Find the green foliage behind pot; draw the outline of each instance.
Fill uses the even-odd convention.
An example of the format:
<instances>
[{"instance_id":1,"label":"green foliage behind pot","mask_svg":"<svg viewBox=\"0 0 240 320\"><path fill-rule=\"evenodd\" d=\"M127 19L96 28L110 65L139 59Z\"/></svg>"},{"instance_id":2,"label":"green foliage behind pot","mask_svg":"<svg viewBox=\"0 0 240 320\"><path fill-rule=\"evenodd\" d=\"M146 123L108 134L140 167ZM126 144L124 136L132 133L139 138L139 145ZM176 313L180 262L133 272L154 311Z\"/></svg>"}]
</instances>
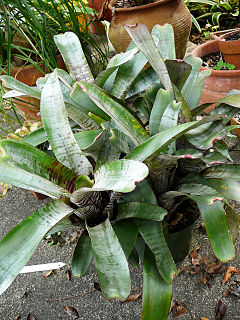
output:
<instances>
[{"instance_id":1,"label":"green foliage behind pot","mask_svg":"<svg viewBox=\"0 0 240 320\"><path fill-rule=\"evenodd\" d=\"M126 28L133 40L126 52L113 57L104 71L94 80L77 36L69 32L55 37L56 44L63 57L69 73L58 69L38 81L36 87L29 87L8 76L1 77L5 87L11 89L4 97L27 95L41 100L40 109L44 127L32 133L20 142L5 140L0 143L0 181L49 195L55 201L36 212L7 234L0 243L0 291L4 292L27 261L41 239L52 227L73 214L77 215L85 226L73 257L73 273L78 276L86 275L93 256L103 294L109 299L116 298L124 301L130 293L130 279L127 260L136 265L144 255L143 319L167 319L171 300L171 284L177 269L165 238L167 230L177 221L185 227L193 218L189 210L177 211L181 204L193 204L201 212L211 245L217 257L225 262L235 257L234 245L239 225L238 216L229 203L229 199L239 200L240 165L233 164L223 138L230 132L226 125L231 117L239 111L240 103L239 91L232 92L226 97L216 102L217 106L212 113L197 120L197 116L210 104L198 106L205 77L209 75L210 71L200 72L202 61L192 56L187 57L184 61L175 59L173 27L156 25L150 34L145 25L140 23ZM57 159L45 155L35 147L48 140ZM140 244L137 238L140 233L143 240ZM151 66L146 69L148 61Z\"/></svg>"}]
</instances>

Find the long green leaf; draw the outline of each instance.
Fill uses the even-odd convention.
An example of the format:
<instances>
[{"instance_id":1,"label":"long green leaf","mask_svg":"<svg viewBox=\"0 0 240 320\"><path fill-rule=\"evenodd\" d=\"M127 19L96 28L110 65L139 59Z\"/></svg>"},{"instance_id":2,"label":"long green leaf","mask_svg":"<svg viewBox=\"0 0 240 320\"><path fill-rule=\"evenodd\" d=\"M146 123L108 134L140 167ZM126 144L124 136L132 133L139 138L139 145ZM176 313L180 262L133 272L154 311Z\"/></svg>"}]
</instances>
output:
<instances>
[{"instance_id":1,"label":"long green leaf","mask_svg":"<svg viewBox=\"0 0 240 320\"><path fill-rule=\"evenodd\" d=\"M92 170L92 166L82 152L77 143L72 132L68 119L66 110L58 78L56 72L54 72L49 77L42 91L40 110L43 124L48 137L49 141L57 159L62 163L78 174L84 174L88 175Z\"/></svg>"},{"instance_id":2,"label":"long green leaf","mask_svg":"<svg viewBox=\"0 0 240 320\"><path fill-rule=\"evenodd\" d=\"M80 277L84 276L88 271L91 264L92 258L92 250L90 237L84 232L83 232L80 237L74 252L72 260L72 271L75 276Z\"/></svg>"},{"instance_id":3,"label":"long green leaf","mask_svg":"<svg viewBox=\"0 0 240 320\"><path fill-rule=\"evenodd\" d=\"M240 165L238 164L225 164L223 165L217 165L210 167L206 169L202 172L205 177L210 178L221 178L230 179L234 178L234 180L239 181L240 181Z\"/></svg>"},{"instance_id":4,"label":"long green leaf","mask_svg":"<svg viewBox=\"0 0 240 320\"><path fill-rule=\"evenodd\" d=\"M60 199L36 211L13 229L1 240L0 245L0 294L2 294L9 286L28 261L41 240L48 231L50 229L73 211L73 209L66 205Z\"/></svg>"},{"instance_id":5,"label":"long green leaf","mask_svg":"<svg viewBox=\"0 0 240 320\"><path fill-rule=\"evenodd\" d=\"M230 204L226 201L225 202L224 208L225 208L227 222L229 230L231 235L231 240L232 238L233 244L236 240L239 232L239 218L238 214Z\"/></svg>"},{"instance_id":6,"label":"long green leaf","mask_svg":"<svg viewBox=\"0 0 240 320\"><path fill-rule=\"evenodd\" d=\"M29 190L35 191L51 197L56 199L64 196L70 196L69 192L61 187L60 187L48 180L19 168L11 165L0 160L0 181L4 183L12 185Z\"/></svg>"},{"instance_id":7,"label":"long green leaf","mask_svg":"<svg viewBox=\"0 0 240 320\"><path fill-rule=\"evenodd\" d=\"M155 44L164 60L168 59L171 60L176 59L175 47L174 38L174 34L172 25L168 24L161 26L158 24L152 28L152 32L151 33L154 40Z\"/></svg>"},{"instance_id":8,"label":"long green leaf","mask_svg":"<svg viewBox=\"0 0 240 320\"><path fill-rule=\"evenodd\" d=\"M155 257L158 270L161 275L166 282L171 283L175 274L177 274L177 269L170 251L165 240L163 232L162 224L161 222L153 221L145 219L141 219L135 218L134 220L142 237L153 253Z\"/></svg>"},{"instance_id":9,"label":"long green leaf","mask_svg":"<svg viewBox=\"0 0 240 320\"><path fill-rule=\"evenodd\" d=\"M110 221L107 219L106 221L92 228L87 227L91 240L93 250L95 265L100 283L101 288L105 297L108 299L118 298L125 301L130 293L131 286L130 285L130 276L129 272L128 265L124 252L112 227Z\"/></svg>"},{"instance_id":10,"label":"long green leaf","mask_svg":"<svg viewBox=\"0 0 240 320\"><path fill-rule=\"evenodd\" d=\"M143 292L143 305L142 320L165 320L167 319L170 308L172 292L172 285L168 283L162 278L157 269L155 260L153 255L149 248L146 247L144 257L144 269Z\"/></svg>"},{"instance_id":11,"label":"long green leaf","mask_svg":"<svg viewBox=\"0 0 240 320\"><path fill-rule=\"evenodd\" d=\"M219 201L216 201L211 205L198 204L199 209L203 218L208 236L212 247L217 257L223 262L227 262L235 257L235 252L234 248L228 228L225 212L223 208L223 204Z\"/></svg>"},{"instance_id":12,"label":"long green leaf","mask_svg":"<svg viewBox=\"0 0 240 320\"><path fill-rule=\"evenodd\" d=\"M208 179L208 180L214 189L218 191L224 198L229 199L236 200L240 200L240 182L234 181L236 180L220 179L216 179L210 178L212 179Z\"/></svg>"},{"instance_id":13,"label":"long green leaf","mask_svg":"<svg viewBox=\"0 0 240 320\"><path fill-rule=\"evenodd\" d=\"M9 139L0 141L0 152L2 152L2 160L7 163L32 173L40 176L66 189L75 183L77 176L75 173L60 163L55 159L44 152L22 141L12 140Z\"/></svg>"},{"instance_id":14,"label":"long green leaf","mask_svg":"<svg viewBox=\"0 0 240 320\"><path fill-rule=\"evenodd\" d=\"M85 80L90 82L94 81L91 71L89 67L80 42L76 34L72 32L66 32L66 33L54 36L54 40L57 46L63 57L65 63L70 73L70 75L74 77L77 81L81 80Z\"/></svg>"},{"instance_id":15,"label":"long green leaf","mask_svg":"<svg viewBox=\"0 0 240 320\"><path fill-rule=\"evenodd\" d=\"M106 92L94 85L86 82L78 82L82 89L93 101L95 103L115 121L122 129L132 140L136 145L138 145L145 141L149 136L146 131L133 115L127 110L119 103L108 95Z\"/></svg>"},{"instance_id":16,"label":"long green leaf","mask_svg":"<svg viewBox=\"0 0 240 320\"><path fill-rule=\"evenodd\" d=\"M158 75L166 90L167 89L172 89L172 85L171 82L166 66L162 57L156 46L152 37L148 29L143 23L140 22L135 25L131 26L125 26L126 29L130 36L133 40L142 53L145 55L151 65Z\"/></svg>"},{"instance_id":17,"label":"long green leaf","mask_svg":"<svg viewBox=\"0 0 240 320\"><path fill-rule=\"evenodd\" d=\"M4 75L0 77L0 81L1 80L3 85L7 88L15 90L22 93L26 96L34 97L35 98L40 99L41 95L41 91L36 87L31 87L25 84L10 76ZM13 93L13 98L14 96L14 91ZM8 97L9 97L9 95L5 96Z\"/></svg>"},{"instance_id":18,"label":"long green leaf","mask_svg":"<svg viewBox=\"0 0 240 320\"><path fill-rule=\"evenodd\" d=\"M165 209L158 206L147 203L135 202L130 202L128 203L123 203L118 205L116 220L120 220L134 217L137 218L148 219L158 221L162 221L167 213Z\"/></svg>"},{"instance_id":19,"label":"long green leaf","mask_svg":"<svg viewBox=\"0 0 240 320\"><path fill-rule=\"evenodd\" d=\"M139 161L143 161L147 159L150 155L153 159L161 150L163 148L168 145L173 141L183 135L187 132L191 130L208 122L212 122L219 119L224 118L220 116L206 117L199 121L195 121L183 124L177 126L163 131L155 135L149 139L133 150L130 154L125 157L125 159L131 159Z\"/></svg>"}]
</instances>

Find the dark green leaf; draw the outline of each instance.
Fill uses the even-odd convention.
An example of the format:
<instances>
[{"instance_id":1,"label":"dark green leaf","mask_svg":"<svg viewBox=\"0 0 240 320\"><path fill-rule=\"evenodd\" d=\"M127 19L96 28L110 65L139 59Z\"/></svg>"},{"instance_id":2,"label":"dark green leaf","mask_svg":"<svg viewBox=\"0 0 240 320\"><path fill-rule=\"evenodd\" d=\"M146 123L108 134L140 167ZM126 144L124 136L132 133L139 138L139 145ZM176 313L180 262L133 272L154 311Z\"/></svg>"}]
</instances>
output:
<instances>
[{"instance_id":1,"label":"dark green leaf","mask_svg":"<svg viewBox=\"0 0 240 320\"><path fill-rule=\"evenodd\" d=\"M88 271L91 264L92 258L92 252L91 241L89 235L85 232L83 232L80 237L74 252L72 260L72 271L75 276L80 277L84 276Z\"/></svg>"}]
</instances>

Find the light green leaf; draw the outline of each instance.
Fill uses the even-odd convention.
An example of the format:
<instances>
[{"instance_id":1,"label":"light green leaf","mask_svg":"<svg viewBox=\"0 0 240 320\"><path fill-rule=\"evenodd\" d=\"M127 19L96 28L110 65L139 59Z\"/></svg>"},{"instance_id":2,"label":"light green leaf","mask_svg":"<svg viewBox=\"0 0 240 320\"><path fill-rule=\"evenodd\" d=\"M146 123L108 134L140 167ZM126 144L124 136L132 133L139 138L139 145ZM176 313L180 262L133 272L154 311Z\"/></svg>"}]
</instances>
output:
<instances>
[{"instance_id":1,"label":"light green leaf","mask_svg":"<svg viewBox=\"0 0 240 320\"><path fill-rule=\"evenodd\" d=\"M208 179L208 181L212 186L212 187L220 193L224 198L229 199L236 200L240 200L240 182L234 181L235 180L219 179Z\"/></svg>"},{"instance_id":2,"label":"light green leaf","mask_svg":"<svg viewBox=\"0 0 240 320\"><path fill-rule=\"evenodd\" d=\"M94 257L95 265L100 283L101 288L105 297L108 299L118 298L121 300L126 300L130 293L131 286L130 281L130 276L129 272L128 265L124 252L114 231L108 218L106 221L96 226L91 228L87 226L87 230L88 230L91 240Z\"/></svg>"},{"instance_id":3,"label":"light green leaf","mask_svg":"<svg viewBox=\"0 0 240 320\"><path fill-rule=\"evenodd\" d=\"M240 165L238 164L225 164L223 165L217 165L210 167L206 169L202 172L205 177L210 178L221 178L230 179L234 178L234 180L239 181L240 181Z\"/></svg>"},{"instance_id":4,"label":"light green leaf","mask_svg":"<svg viewBox=\"0 0 240 320\"><path fill-rule=\"evenodd\" d=\"M85 80L90 82L94 81L91 71L89 67L80 42L76 34L72 32L65 32L67 33L56 35L54 36L54 40L62 56L70 74L73 77L78 81L81 80Z\"/></svg>"},{"instance_id":5,"label":"light green leaf","mask_svg":"<svg viewBox=\"0 0 240 320\"><path fill-rule=\"evenodd\" d=\"M159 273L157 269L155 260L153 255L149 248L146 247L144 257L144 269L143 292L143 305L142 320L167 320L169 311L170 310L172 291L172 285L166 282Z\"/></svg>"},{"instance_id":6,"label":"light green leaf","mask_svg":"<svg viewBox=\"0 0 240 320\"><path fill-rule=\"evenodd\" d=\"M176 59L175 47L174 38L174 34L172 25L168 24L161 26L158 24L152 28L152 32L151 33L154 40L155 44L164 60L168 59L171 60Z\"/></svg>"},{"instance_id":7,"label":"light green leaf","mask_svg":"<svg viewBox=\"0 0 240 320\"><path fill-rule=\"evenodd\" d=\"M217 257L223 262L229 261L235 257L235 252L228 228L225 212L223 208L223 204L219 201L216 201L211 205L198 204L199 209L203 218L207 233L209 239L212 247Z\"/></svg>"},{"instance_id":8,"label":"light green leaf","mask_svg":"<svg viewBox=\"0 0 240 320\"><path fill-rule=\"evenodd\" d=\"M148 219L158 221L162 221L167 213L167 211L163 208L157 205L153 205L149 203L134 202L130 202L128 203L123 203L118 205L116 220L120 220L135 217L135 218Z\"/></svg>"},{"instance_id":9,"label":"light green leaf","mask_svg":"<svg viewBox=\"0 0 240 320\"><path fill-rule=\"evenodd\" d=\"M73 211L73 209L66 205L60 199L36 211L10 231L0 242L0 294L2 294L9 286L28 261L44 236L48 231L50 229Z\"/></svg>"},{"instance_id":10,"label":"light green leaf","mask_svg":"<svg viewBox=\"0 0 240 320\"><path fill-rule=\"evenodd\" d=\"M80 175L85 174L87 175L92 172L92 167L90 163L82 152L77 143L72 132L68 119L66 110L58 78L55 71L48 79L42 91L40 110L43 124L49 140L50 144L57 159L66 166L73 170L75 172Z\"/></svg>"},{"instance_id":11,"label":"light green leaf","mask_svg":"<svg viewBox=\"0 0 240 320\"><path fill-rule=\"evenodd\" d=\"M75 276L80 277L84 276L88 271L91 264L92 258L92 250L90 236L85 233L87 232L83 232L80 237L74 252L72 260L72 271Z\"/></svg>"}]
</instances>

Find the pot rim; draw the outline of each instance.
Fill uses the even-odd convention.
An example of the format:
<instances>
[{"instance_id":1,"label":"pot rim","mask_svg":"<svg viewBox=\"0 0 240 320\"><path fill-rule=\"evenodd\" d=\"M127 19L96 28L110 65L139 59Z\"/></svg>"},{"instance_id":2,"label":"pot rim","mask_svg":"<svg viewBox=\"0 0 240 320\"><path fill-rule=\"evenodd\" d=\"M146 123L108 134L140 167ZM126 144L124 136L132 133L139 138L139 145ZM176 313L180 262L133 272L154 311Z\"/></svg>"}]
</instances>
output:
<instances>
[{"instance_id":1,"label":"pot rim","mask_svg":"<svg viewBox=\"0 0 240 320\"><path fill-rule=\"evenodd\" d=\"M219 37L218 36L218 40L222 42L223 41L225 41L225 37L226 37L233 34L238 33L240 33L240 29L238 30L236 30L228 32L223 35ZM238 40L234 40L226 41L227 42L232 42L239 41L240 43L240 39L236 39Z\"/></svg>"},{"instance_id":2,"label":"pot rim","mask_svg":"<svg viewBox=\"0 0 240 320\"><path fill-rule=\"evenodd\" d=\"M115 12L128 12L135 11L144 10L148 8L156 6L170 2L176 2L176 0L158 0L158 1L151 3L139 6L132 7L126 8L117 8L116 7Z\"/></svg>"},{"instance_id":3,"label":"pot rim","mask_svg":"<svg viewBox=\"0 0 240 320\"><path fill-rule=\"evenodd\" d=\"M240 69L234 70L214 70L214 69L202 66L201 69L201 71L205 70L209 70L211 71L211 75L218 76L223 76L224 73L224 76L231 76L235 75L236 76L240 76ZM210 40L198 46L194 49L192 50L191 55L195 56L196 57L201 59L203 57L195 53L200 49L203 48L209 44L210 42L215 43L213 42L217 43L218 41L218 39L214 40ZM212 51L212 53L216 52L217 51Z\"/></svg>"}]
</instances>

